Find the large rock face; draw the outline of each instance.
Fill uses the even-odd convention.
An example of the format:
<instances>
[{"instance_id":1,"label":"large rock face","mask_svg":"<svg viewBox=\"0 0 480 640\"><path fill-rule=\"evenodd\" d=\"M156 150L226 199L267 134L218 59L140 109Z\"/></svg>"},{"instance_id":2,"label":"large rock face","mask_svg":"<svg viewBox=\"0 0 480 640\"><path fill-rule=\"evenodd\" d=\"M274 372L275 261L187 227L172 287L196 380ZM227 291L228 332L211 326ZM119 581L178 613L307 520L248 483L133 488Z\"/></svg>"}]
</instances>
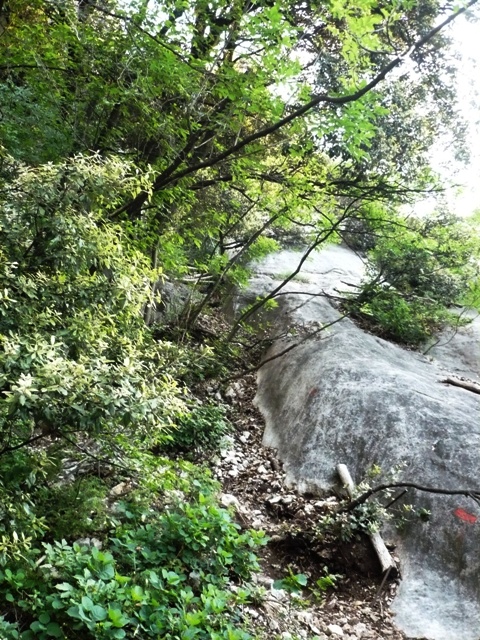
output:
<instances>
[{"instance_id":1,"label":"large rock face","mask_svg":"<svg viewBox=\"0 0 480 640\"><path fill-rule=\"evenodd\" d=\"M434 342L428 352L441 365L457 375L475 378L480 378L480 314L476 311L463 311L459 317L462 318L467 318L471 321L468 325L455 328L450 328L442 332Z\"/></svg>"},{"instance_id":2,"label":"large rock face","mask_svg":"<svg viewBox=\"0 0 480 640\"><path fill-rule=\"evenodd\" d=\"M347 318L263 367L259 370L257 403L267 420L263 444L276 448L285 465L289 479L302 490L329 491L337 482L335 467L340 461L348 466L356 482L360 482L374 464L382 468L383 480L395 468L405 464L398 479L446 489L480 489L480 395L442 383L447 373L476 374L479 365L471 355L478 347L475 337L468 338L470 329L462 330L462 344L458 347L468 358L455 360L455 337L449 344L449 352L430 351L443 358L443 364L430 357L406 350L362 331ZM410 637L440 640L478 640L480 636L480 547L479 543L480 509L471 499L458 496L438 496L419 492L409 494L407 501L432 512L428 523L415 518L400 535L394 533L401 558L403 580L393 607L399 625ZM282 325L332 321L340 315L326 298L311 295L323 290L331 293L359 281L364 265L354 254L340 247L330 247L309 262L303 279L289 283L289 290L301 293L282 296L275 316ZM255 295L278 283L277 279L287 270L286 262L294 269L300 256L294 252L284 252L258 265L250 294ZM273 346L269 356L283 349L289 343L279 342Z\"/></svg>"}]
</instances>

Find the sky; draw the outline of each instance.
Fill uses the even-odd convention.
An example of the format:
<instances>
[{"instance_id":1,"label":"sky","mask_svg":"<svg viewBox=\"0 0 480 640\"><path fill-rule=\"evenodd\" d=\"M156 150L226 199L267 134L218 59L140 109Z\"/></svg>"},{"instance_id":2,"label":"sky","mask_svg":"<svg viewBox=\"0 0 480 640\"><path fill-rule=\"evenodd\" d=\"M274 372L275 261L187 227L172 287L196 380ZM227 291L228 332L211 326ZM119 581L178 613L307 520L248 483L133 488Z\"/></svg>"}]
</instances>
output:
<instances>
[{"instance_id":1,"label":"sky","mask_svg":"<svg viewBox=\"0 0 480 640\"><path fill-rule=\"evenodd\" d=\"M454 159L447 149L436 150L432 158L432 164L446 180L450 180L463 185L461 189L452 189L447 196L447 200L454 212L461 216L469 215L476 209L480 209L480 19L474 22L462 16L456 19L450 29L450 33L454 40L455 46L461 56L461 62L457 85L457 89L463 112L469 124L468 138L470 145L470 160L466 166L455 165ZM480 11L476 10L477 16Z\"/></svg>"}]
</instances>

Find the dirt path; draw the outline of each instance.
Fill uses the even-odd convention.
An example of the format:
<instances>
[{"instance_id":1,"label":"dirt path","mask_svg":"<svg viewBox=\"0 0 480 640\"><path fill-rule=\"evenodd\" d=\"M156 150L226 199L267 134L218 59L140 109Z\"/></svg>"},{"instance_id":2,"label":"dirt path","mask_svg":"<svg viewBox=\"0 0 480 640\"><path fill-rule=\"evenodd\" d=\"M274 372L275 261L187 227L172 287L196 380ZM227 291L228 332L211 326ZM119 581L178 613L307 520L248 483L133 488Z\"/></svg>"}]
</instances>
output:
<instances>
[{"instance_id":1,"label":"dirt path","mask_svg":"<svg viewBox=\"0 0 480 640\"><path fill-rule=\"evenodd\" d=\"M256 387L255 376L250 374L221 393L210 387L205 390L207 395L214 395L229 406L229 418L236 429L214 464L214 474L221 481L223 488L222 500L225 506L235 505L238 522L243 527L265 530L270 542L261 551L262 572L257 580L266 590L266 600L257 607L247 607L245 613L255 627L264 629L272 639L305 638L313 639L342 638L346 640L381 639L401 640L406 637L395 628L388 608L397 587L396 582L388 582L381 586L378 563L367 539L356 539L343 543L321 533L320 523L338 504L335 497L299 496L293 488L285 486L281 464L275 456L275 451L263 448L261 442L263 427L262 417L253 404ZM297 596L273 587L273 581L286 578L289 574L306 576L307 584ZM323 592L317 587L316 581L331 575L337 586Z\"/></svg>"}]
</instances>

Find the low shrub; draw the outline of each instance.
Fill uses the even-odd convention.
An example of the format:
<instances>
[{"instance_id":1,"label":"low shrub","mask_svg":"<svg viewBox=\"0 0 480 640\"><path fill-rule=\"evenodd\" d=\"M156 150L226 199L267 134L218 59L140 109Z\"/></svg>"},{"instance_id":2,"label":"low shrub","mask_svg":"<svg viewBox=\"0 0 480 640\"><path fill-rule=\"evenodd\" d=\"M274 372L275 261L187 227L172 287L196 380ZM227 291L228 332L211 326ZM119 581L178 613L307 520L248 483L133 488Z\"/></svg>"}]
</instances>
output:
<instances>
[{"instance_id":1,"label":"low shrub","mask_svg":"<svg viewBox=\"0 0 480 640\"><path fill-rule=\"evenodd\" d=\"M223 437L232 431L232 426L226 417L225 409L220 405L207 404L196 406L187 414L181 417L177 422L176 428L170 432L170 440L161 447L167 451L191 454L200 452L209 453L217 451Z\"/></svg>"},{"instance_id":2,"label":"low shrub","mask_svg":"<svg viewBox=\"0 0 480 640\"><path fill-rule=\"evenodd\" d=\"M41 513L49 533L49 539L60 539L74 540L82 536L97 534L107 527L108 517L106 500L109 490L108 485L100 478L93 476L83 476L70 483L41 487L36 491L35 500L37 512Z\"/></svg>"},{"instance_id":3,"label":"low shrub","mask_svg":"<svg viewBox=\"0 0 480 640\"><path fill-rule=\"evenodd\" d=\"M54 638L73 640L98 640L132 638L183 638L244 640L251 637L244 629L239 606L251 600L255 593L247 580L258 567L255 550L264 541L263 534L252 531L242 532L225 509L219 507L211 490L216 485L191 465L181 464L175 469L172 463L162 459L151 477L137 487L125 501L117 502L110 517L115 528L107 537L91 546L64 541L39 542L10 560L0 571L0 601L6 603L0 623L3 640L47 640ZM147 490L156 489L147 501ZM235 589L230 588L232 580L237 584Z\"/></svg>"},{"instance_id":4,"label":"low shrub","mask_svg":"<svg viewBox=\"0 0 480 640\"><path fill-rule=\"evenodd\" d=\"M368 328L384 338L397 342L414 346L424 343L431 335L453 320L454 316L446 308L432 300L411 297L407 299L394 289L378 287L371 294L369 301L358 305L354 303L353 308L354 315L360 316L363 321L367 323Z\"/></svg>"},{"instance_id":5,"label":"low shrub","mask_svg":"<svg viewBox=\"0 0 480 640\"><path fill-rule=\"evenodd\" d=\"M370 330L390 340L414 346L424 343L431 335L447 324L458 324L458 316L448 311L453 305L467 299L470 283L477 278L478 266L475 259L477 248L464 226L447 216L437 215L432 217L419 220L399 219L395 233L390 233L378 238L374 248L369 253L370 262L367 266L367 273L357 295L347 302L346 307L355 316L361 318Z\"/></svg>"}]
</instances>

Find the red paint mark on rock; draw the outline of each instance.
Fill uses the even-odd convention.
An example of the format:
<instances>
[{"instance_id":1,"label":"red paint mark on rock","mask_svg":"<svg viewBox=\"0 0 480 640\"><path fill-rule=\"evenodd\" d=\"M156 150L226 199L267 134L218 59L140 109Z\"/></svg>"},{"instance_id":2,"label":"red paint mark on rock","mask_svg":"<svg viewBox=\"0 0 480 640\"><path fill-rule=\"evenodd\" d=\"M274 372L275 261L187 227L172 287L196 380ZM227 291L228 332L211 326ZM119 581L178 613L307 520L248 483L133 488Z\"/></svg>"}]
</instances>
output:
<instances>
[{"instance_id":1,"label":"red paint mark on rock","mask_svg":"<svg viewBox=\"0 0 480 640\"><path fill-rule=\"evenodd\" d=\"M458 517L460 519L470 524L473 524L477 522L477 517L474 515L469 513L463 509L462 508L458 508L454 511L454 515Z\"/></svg>"}]
</instances>

